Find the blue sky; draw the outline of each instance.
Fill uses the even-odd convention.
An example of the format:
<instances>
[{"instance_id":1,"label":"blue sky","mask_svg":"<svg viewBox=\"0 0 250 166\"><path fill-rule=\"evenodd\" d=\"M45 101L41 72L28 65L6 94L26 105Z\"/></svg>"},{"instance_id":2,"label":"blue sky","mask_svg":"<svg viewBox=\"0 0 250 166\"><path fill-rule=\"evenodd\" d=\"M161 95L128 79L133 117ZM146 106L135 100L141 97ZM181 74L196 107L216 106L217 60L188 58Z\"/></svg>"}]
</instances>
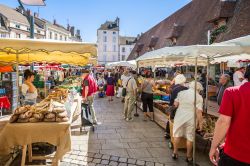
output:
<instances>
[{"instance_id":1,"label":"blue sky","mask_svg":"<svg viewBox=\"0 0 250 166\"><path fill-rule=\"evenodd\" d=\"M103 23L107 20L115 20L116 16L120 17L120 35L135 36L140 33L146 31L158 23L162 20L170 15L192 0L46 0L46 7L39 7L40 17L44 18L51 21L55 18L59 24L66 26L68 20L70 24L81 30L82 36L85 42L96 42L96 31L102 23ZM18 4L17 0L0 0L0 3L15 8ZM24 6L30 9L34 12L38 12L38 7Z\"/></svg>"}]
</instances>

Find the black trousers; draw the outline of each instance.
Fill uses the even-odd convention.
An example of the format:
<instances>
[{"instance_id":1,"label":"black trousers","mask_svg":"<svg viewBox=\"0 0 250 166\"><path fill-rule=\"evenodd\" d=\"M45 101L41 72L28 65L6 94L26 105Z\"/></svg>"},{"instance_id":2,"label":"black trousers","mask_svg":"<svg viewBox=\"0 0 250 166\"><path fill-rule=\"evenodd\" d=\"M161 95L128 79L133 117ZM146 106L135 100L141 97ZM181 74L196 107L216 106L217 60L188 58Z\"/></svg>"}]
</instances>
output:
<instances>
[{"instance_id":1,"label":"black trousers","mask_svg":"<svg viewBox=\"0 0 250 166\"><path fill-rule=\"evenodd\" d=\"M218 165L219 166L250 166L250 164L244 163L234 159L229 156L222 151L220 154L220 159Z\"/></svg>"},{"instance_id":2,"label":"black trousers","mask_svg":"<svg viewBox=\"0 0 250 166\"><path fill-rule=\"evenodd\" d=\"M147 107L148 107L150 112L153 112L153 94L146 93L142 92L141 99L142 99L143 107L143 112L147 112Z\"/></svg>"}]
</instances>

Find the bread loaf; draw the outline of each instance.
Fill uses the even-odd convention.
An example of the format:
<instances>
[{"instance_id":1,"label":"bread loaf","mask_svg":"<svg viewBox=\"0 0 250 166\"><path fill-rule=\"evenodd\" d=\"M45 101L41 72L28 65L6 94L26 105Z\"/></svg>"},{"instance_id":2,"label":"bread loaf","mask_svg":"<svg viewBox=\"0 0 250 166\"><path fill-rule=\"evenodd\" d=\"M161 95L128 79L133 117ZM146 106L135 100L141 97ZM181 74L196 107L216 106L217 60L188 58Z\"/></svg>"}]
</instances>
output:
<instances>
[{"instance_id":1,"label":"bread loaf","mask_svg":"<svg viewBox=\"0 0 250 166\"><path fill-rule=\"evenodd\" d=\"M18 119L19 115L15 114L13 114L10 119L9 122L12 123L16 122Z\"/></svg>"},{"instance_id":2,"label":"bread loaf","mask_svg":"<svg viewBox=\"0 0 250 166\"><path fill-rule=\"evenodd\" d=\"M44 122L55 122L56 117L55 119L55 117L50 119L44 118Z\"/></svg>"},{"instance_id":3,"label":"bread loaf","mask_svg":"<svg viewBox=\"0 0 250 166\"><path fill-rule=\"evenodd\" d=\"M67 112L65 111L61 113L59 113L58 112L57 117L62 118L67 117Z\"/></svg>"},{"instance_id":4,"label":"bread loaf","mask_svg":"<svg viewBox=\"0 0 250 166\"><path fill-rule=\"evenodd\" d=\"M25 123L29 122L29 119L28 118L24 119L20 119L20 118L16 121L19 123Z\"/></svg>"},{"instance_id":5,"label":"bread loaf","mask_svg":"<svg viewBox=\"0 0 250 166\"><path fill-rule=\"evenodd\" d=\"M42 121L39 119L37 119L33 117L31 118L29 118L29 122L34 123Z\"/></svg>"},{"instance_id":6,"label":"bread loaf","mask_svg":"<svg viewBox=\"0 0 250 166\"><path fill-rule=\"evenodd\" d=\"M45 116L46 119L50 119L55 118L55 114L53 113L47 113Z\"/></svg>"},{"instance_id":7,"label":"bread loaf","mask_svg":"<svg viewBox=\"0 0 250 166\"><path fill-rule=\"evenodd\" d=\"M41 113L37 113L33 114L33 117L37 119L43 119L44 117L45 116Z\"/></svg>"}]
</instances>

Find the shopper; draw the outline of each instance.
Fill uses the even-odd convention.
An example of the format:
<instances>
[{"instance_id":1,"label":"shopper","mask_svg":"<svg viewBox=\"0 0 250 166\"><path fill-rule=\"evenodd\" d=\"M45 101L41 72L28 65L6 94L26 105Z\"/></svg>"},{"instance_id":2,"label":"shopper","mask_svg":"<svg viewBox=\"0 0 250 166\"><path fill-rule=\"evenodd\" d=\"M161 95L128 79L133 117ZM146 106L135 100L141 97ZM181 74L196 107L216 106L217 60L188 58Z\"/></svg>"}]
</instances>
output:
<instances>
[{"instance_id":1,"label":"shopper","mask_svg":"<svg viewBox=\"0 0 250 166\"><path fill-rule=\"evenodd\" d=\"M125 69L122 75L121 74L122 87L126 89L126 85L129 78L130 78L129 73L129 71L126 67ZM122 102L124 102L124 100L125 96L122 96Z\"/></svg>"},{"instance_id":2,"label":"shopper","mask_svg":"<svg viewBox=\"0 0 250 166\"><path fill-rule=\"evenodd\" d=\"M24 83L22 84L21 91L24 98L23 104L26 105L32 105L36 104L37 97L38 95L36 87L33 84L35 74L31 71L27 69L27 70L24 71Z\"/></svg>"},{"instance_id":3,"label":"shopper","mask_svg":"<svg viewBox=\"0 0 250 166\"><path fill-rule=\"evenodd\" d=\"M219 82L219 86L218 91L216 97L217 95L217 102L219 106L221 104L221 102L225 89L231 86L230 83L230 76L227 74L223 74L220 78Z\"/></svg>"},{"instance_id":4,"label":"shopper","mask_svg":"<svg viewBox=\"0 0 250 166\"><path fill-rule=\"evenodd\" d=\"M108 96L108 100L109 102L113 101L112 97L114 96L115 90L115 81L114 74L113 73L109 73L109 75L107 79L107 86L106 95Z\"/></svg>"},{"instance_id":5,"label":"shopper","mask_svg":"<svg viewBox=\"0 0 250 166\"><path fill-rule=\"evenodd\" d=\"M89 106L93 124L97 124L97 122L94 107L93 103L94 99L94 94L96 93L97 89L97 84L93 76L91 75L89 70L83 70L82 79L83 79L82 90L82 94L83 102L88 104Z\"/></svg>"},{"instance_id":6,"label":"shopper","mask_svg":"<svg viewBox=\"0 0 250 166\"><path fill-rule=\"evenodd\" d=\"M225 166L250 166L250 130L249 125L250 127L250 122L249 118L250 114L249 107L250 109L250 81L249 83L250 77L250 65L248 65L244 77L249 81L242 85L235 87L231 87L225 90L220 109L219 111L220 115L215 127L214 135L209 155L211 161L214 165ZM225 144L219 154L218 147L223 140L225 140Z\"/></svg>"},{"instance_id":7,"label":"shopper","mask_svg":"<svg viewBox=\"0 0 250 166\"><path fill-rule=\"evenodd\" d=\"M242 84L242 82L244 79L245 67L242 67L238 69L238 71L237 69L233 75L234 86L238 86Z\"/></svg>"},{"instance_id":8,"label":"shopper","mask_svg":"<svg viewBox=\"0 0 250 166\"><path fill-rule=\"evenodd\" d=\"M146 74L146 79L142 82L141 87L142 92L141 97L142 102L143 104L144 120L145 122L147 119L147 110L149 107L149 115L152 122L153 120L153 88L155 84L151 73L147 73L149 74Z\"/></svg>"},{"instance_id":9,"label":"shopper","mask_svg":"<svg viewBox=\"0 0 250 166\"><path fill-rule=\"evenodd\" d=\"M195 136L194 133L195 126L194 119L194 94L196 93L197 98L196 99L196 113L199 126L200 129L202 129L202 115L203 99L201 95L199 94L203 89L202 85L198 82L197 83L197 87L195 91L195 81L194 81L189 84L189 89L184 91L180 92L175 100L174 104L177 108L176 114L174 120L173 130L174 144L174 150L172 156L173 160L178 158L178 146L182 137L186 138L187 140L186 144L187 146L186 162L192 162L192 152L193 140Z\"/></svg>"},{"instance_id":10,"label":"shopper","mask_svg":"<svg viewBox=\"0 0 250 166\"><path fill-rule=\"evenodd\" d=\"M136 74L136 71L130 71L130 76L127 81L126 86L126 92L124 108L124 119L126 119L126 121L130 121L134 120L132 118L132 112L135 106L136 99L137 93L137 86L135 78Z\"/></svg>"}]
</instances>

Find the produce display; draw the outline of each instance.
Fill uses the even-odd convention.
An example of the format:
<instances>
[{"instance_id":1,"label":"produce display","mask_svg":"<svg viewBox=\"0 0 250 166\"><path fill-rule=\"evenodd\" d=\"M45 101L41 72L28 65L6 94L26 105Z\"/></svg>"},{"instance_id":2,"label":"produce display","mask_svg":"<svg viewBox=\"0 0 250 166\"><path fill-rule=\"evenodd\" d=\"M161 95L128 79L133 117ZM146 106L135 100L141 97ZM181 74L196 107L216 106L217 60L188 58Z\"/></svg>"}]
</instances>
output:
<instances>
[{"instance_id":1,"label":"produce display","mask_svg":"<svg viewBox=\"0 0 250 166\"><path fill-rule=\"evenodd\" d=\"M30 123L41 122L66 122L69 120L69 116L68 112L67 112L64 104L66 101L68 91L64 89L57 89L56 91L51 93L48 97L41 102L36 104L32 106L28 105L17 108L14 112L10 119L10 123L16 123L14 122L21 123L25 123L32 122Z\"/></svg>"},{"instance_id":2,"label":"produce display","mask_svg":"<svg viewBox=\"0 0 250 166\"><path fill-rule=\"evenodd\" d=\"M213 136L214 131L216 120L217 122L217 117L212 116L210 115L206 115L204 118L203 124L202 131L198 133L202 136L202 137L206 139L214 137Z\"/></svg>"}]
</instances>

